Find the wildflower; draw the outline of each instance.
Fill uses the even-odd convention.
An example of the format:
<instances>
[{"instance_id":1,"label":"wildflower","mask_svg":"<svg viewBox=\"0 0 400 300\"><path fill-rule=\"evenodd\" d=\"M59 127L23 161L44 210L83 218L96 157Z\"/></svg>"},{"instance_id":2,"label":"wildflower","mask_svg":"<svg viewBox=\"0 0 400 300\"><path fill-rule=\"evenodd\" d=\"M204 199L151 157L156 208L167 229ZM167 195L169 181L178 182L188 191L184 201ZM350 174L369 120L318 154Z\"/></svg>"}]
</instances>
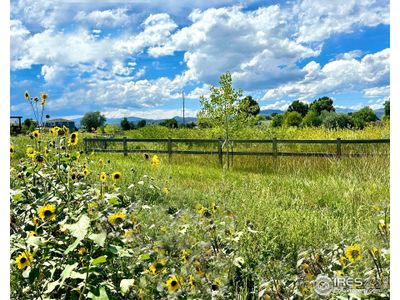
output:
<instances>
[{"instance_id":1,"label":"wildflower","mask_svg":"<svg viewBox=\"0 0 400 300\"><path fill-rule=\"evenodd\" d=\"M29 146L26 150L26 155L31 158L34 158L35 154L36 150L35 152L34 148L30 147Z\"/></svg>"},{"instance_id":2,"label":"wildflower","mask_svg":"<svg viewBox=\"0 0 400 300\"><path fill-rule=\"evenodd\" d=\"M34 225L38 225L39 223L39 218L35 216L33 216L32 221Z\"/></svg>"},{"instance_id":3,"label":"wildflower","mask_svg":"<svg viewBox=\"0 0 400 300\"><path fill-rule=\"evenodd\" d=\"M20 269L24 269L26 267L30 265L33 258L32 254L28 251L25 251L19 255L15 260L18 268Z\"/></svg>"},{"instance_id":4,"label":"wildflower","mask_svg":"<svg viewBox=\"0 0 400 300\"><path fill-rule=\"evenodd\" d=\"M162 258L156 262L151 265L148 269L149 272L153 274L162 273L166 273L167 270L166 265L166 261Z\"/></svg>"},{"instance_id":5,"label":"wildflower","mask_svg":"<svg viewBox=\"0 0 400 300\"><path fill-rule=\"evenodd\" d=\"M344 276L344 272L340 270L336 271L335 272L335 276L338 277L343 277Z\"/></svg>"},{"instance_id":6,"label":"wildflower","mask_svg":"<svg viewBox=\"0 0 400 300\"><path fill-rule=\"evenodd\" d=\"M126 216L126 214L122 212L118 212L114 214L113 214L108 217L109 222L113 225L117 225L121 223L125 220Z\"/></svg>"},{"instance_id":7,"label":"wildflower","mask_svg":"<svg viewBox=\"0 0 400 300\"><path fill-rule=\"evenodd\" d=\"M347 258L345 256L341 255L339 259L340 264L343 266L345 266L347 262Z\"/></svg>"},{"instance_id":8,"label":"wildflower","mask_svg":"<svg viewBox=\"0 0 400 300\"><path fill-rule=\"evenodd\" d=\"M56 207L52 204L48 204L44 206L39 208L38 210L38 214L42 221L48 220L55 221L56 217L55 213L56 209Z\"/></svg>"},{"instance_id":9,"label":"wildflower","mask_svg":"<svg viewBox=\"0 0 400 300\"><path fill-rule=\"evenodd\" d=\"M165 187L162 189L162 192L166 195L170 194L169 193L169 189Z\"/></svg>"},{"instance_id":10,"label":"wildflower","mask_svg":"<svg viewBox=\"0 0 400 300\"><path fill-rule=\"evenodd\" d=\"M68 133L70 132L68 127L64 126L63 125L62 132L66 135L70 134Z\"/></svg>"},{"instance_id":11,"label":"wildflower","mask_svg":"<svg viewBox=\"0 0 400 300\"><path fill-rule=\"evenodd\" d=\"M130 229L126 231L125 234L125 238L129 240L131 240L133 236L137 233L138 233L138 231L134 229Z\"/></svg>"},{"instance_id":12,"label":"wildflower","mask_svg":"<svg viewBox=\"0 0 400 300\"><path fill-rule=\"evenodd\" d=\"M305 264L304 262L303 267L304 274L307 280L312 280L313 278L313 274L311 270L310 269L309 265L306 262Z\"/></svg>"},{"instance_id":13,"label":"wildflower","mask_svg":"<svg viewBox=\"0 0 400 300\"><path fill-rule=\"evenodd\" d=\"M345 250L345 254L346 256L350 262L354 262L361 259L362 257L362 251L361 246L357 244L352 244L354 245L348 246Z\"/></svg>"},{"instance_id":14,"label":"wildflower","mask_svg":"<svg viewBox=\"0 0 400 300\"><path fill-rule=\"evenodd\" d=\"M36 96L33 100L36 102L40 101L39 100L38 96L37 98Z\"/></svg>"},{"instance_id":15,"label":"wildflower","mask_svg":"<svg viewBox=\"0 0 400 300\"><path fill-rule=\"evenodd\" d=\"M201 263L197 260L193 262L193 266L196 271L196 274L200 276L201 277L202 277L206 274L202 271L201 267Z\"/></svg>"},{"instance_id":16,"label":"wildflower","mask_svg":"<svg viewBox=\"0 0 400 300\"><path fill-rule=\"evenodd\" d=\"M180 256L182 260L185 264L188 263L189 253L187 250L182 250L181 252L181 256Z\"/></svg>"},{"instance_id":17,"label":"wildflower","mask_svg":"<svg viewBox=\"0 0 400 300\"><path fill-rule=\"evenodd\" d=\"M203 205L199 204L197 204L196 207L197 213L201 215L203 215L205 211L205 207Z\"/></svg>"},{"instance_id":18,"label":"wildflower","mask_svg":"<svg viewBox=\"0 0 400 300\"><path fill-rule=\"evenodd\" d=\"M33 231L30 231L29 236L29 237L33 236L34 237L38 236L37 232Z\"/></svg>"},{"instance_id":19,"label":"wildflower","mask_svg":"<svg viewBox=\"0 0 400 300\"><path fill-rule=\"evenodd\" d=\"M40 95L42 102L41 100L41 105L44 106L48 97L49 96L45 93L41 93Z\"/></svg>"},{"instance_id":20,"label":"wildflower","mask_svg":"<svg viewBox=\"0 0 400 300\"><path fill-rule=\"evenodd\" d=\"M222 283L221 279L218 278L214 279L214 280L212 284L212 287L211 287L214 291L219 289L219 287Z\"/></svg>"},{"instance_id":21,"label":"wildflower","mask_svg":"<svg viewBox=\"0 0 400 300\"><path fill-rule=\"evenodd\" d=\"M371 251L371 254L374 255L372 256L376 258L379 257L381 252L379 248L373 247Z\"/></svg>"},{"instance_id":22,"label":"wildflower","mask_svg":"<svg viewBox=\"0 0 400 300\"><path fill-rule=\"evenodd\" d=\"M81 256L82 254L82 256L86 254L88 252L86 248L85 247L81 247L78 251Z\"/></svg>"},{"instance_id":23,"label":"wildflower","mask_svg":"<svg viewBox=\"0 0 400 300\"><path fill-rule=\"evenodd\" d=\"M14 145L10 145L10 157L13 158L15 152L15 148Z\"/></svg>"},{"instance_id":24,"label":"wildflower","mask_svg":"<svg viewBox=\"0 0 400 300\"><path fill-rule=\"evenodd\" d=\"M179 280L177 276L176 275L172 275L166 282L165 285L169 292L175 292L181 288L181 285Z\"/></svg>"},{"instance_id":25,"label":"wildflower","mask_svg":"<svg viewBox=\"0 0 400 300\"><path fill-rule=\"evenodd\" d=\"M212 203L211 211L214 213L218 212L217 211L217 207L215 203Z\"/></svg>"},{"instance_id":26,"label":"wildflower","mask_svg":"<svg viewBox=\"0 0 400 300\"><path fill-rule=\"evenodd\" d=\"M73 132L70 137L70 138L76 140L74 139L78 139L78 132Z\"/></svg>"},{"instance_id":27,"label":"wildflower","mask_svg":"<svg viewBox=\"0 0 400 300\"><path fill-rule=\"evenodd\" d=\"M36 139L39 139L40 137L40 132L37 130L36 130L32 132L32 136Z\"/></svg>"},{"instance_id":28,"label":"wildflower","mask_svg":"<svg viewBox=\"0 0 400 300\"><path fill-rule=\"evenodd\" d=\"M28 92L29 91L25 91L24 93L24 97L26 100L30 100L30 96Z\"/></svg>"},{"instance_id":29,"label":"wildflower","mask_svg":"<svg viewBox=\"0 0 400 300\"><path fill-rule=\"evenodd\" d=\"M72 139L74 138L69 138L68 137L67 142L69 145L74 145L72 146L77 145L78 141L78 138Z\"/></svg>"},{"instance_id":30,"label":"wildflower","mask_svg":"<svg viewBox=\"0 0 400 300\"><path fill-rule=\"evenodd\" d=\"M196 287L194 279L192 275L189 275L189 277L188 284L191 289L195 289Z\"/></svg>"},{"instance_id":31,"label":"wildflower","mask_svg":"<svg viewBox=\"0 0 400 300\"><path fill-rule=\"evenodd\" d=\"M54 127L50 129L50 133L55 136L58 136L59 134L59 130L60 132L61 128L56 126L57 127Z\"/></svg>"},{"instance_id":32,"label":"wildflower","mask_svg":"<svg viewBox=\"0 0 400 300\"><path fill-rule=\"evenodd\" d=\"M35 152L34 156L33 158L36 163L41 164L44 162L44 157L41 153Z\"/></svg>"},{"instance_id":33,"label":"wildflower","mask_svg":"<svg viewBox=\"0 0 400 300\"><path fill-rule=\"evenodd\" d=\"M88 176L89 175L89 171L88 168L85 167L82 171L82 173L84 176Z\"/></svg>"},{"instance_id":34,"label":"wildflower","mask_svg":"<svg viewBox=\"0 0 400 300\"><path fill-rule=\"evenodd\" d=\"M157 168L159 166L160 162L160 160L157 155L154 155L152 158L151 163L153 167Z\"/></svg>"},{"instance_id":35,"label":"wildflower","mask_svg":"<svg viewBox=\"0 0 400 300\"><path fill-rule=\"evenodd\" d=\"M100 175L100 181L105 182L107 179L107 174L104 172L103 171Z\"/></svg>"},{"instance_id":36,"label":"wildflower","mask_svg":"<svg viewBox=\"0 0 400 300\"><path fill-rule=\"evenodd\" d=\"M117 171L113 173L112 174L112 179L113 181L117 181L121 179L122 177L122 176L121 172Z\"/></svg>"},{"instance_id":37,"label":"wildflower","mask_svg":"<svg viewBox=\"0 0 400 300\"><path fill-rule=\"evenodd\" d=\"M49 157L48 156L50 152L48 148L47 147L46 145L44 148L44 151L43 152L45 157Z\"/></svg>"},{"instance_id":38,"label":"wildflower","mask_svg":"<svg viewBox=\"0 0 400 300\"><path fill-rule=\"evenodd\" d=\"M389 229L389 225L383 220L380 220L378 224L378 228L381 233L388 233Z\"/></svg>"}]
</instances>

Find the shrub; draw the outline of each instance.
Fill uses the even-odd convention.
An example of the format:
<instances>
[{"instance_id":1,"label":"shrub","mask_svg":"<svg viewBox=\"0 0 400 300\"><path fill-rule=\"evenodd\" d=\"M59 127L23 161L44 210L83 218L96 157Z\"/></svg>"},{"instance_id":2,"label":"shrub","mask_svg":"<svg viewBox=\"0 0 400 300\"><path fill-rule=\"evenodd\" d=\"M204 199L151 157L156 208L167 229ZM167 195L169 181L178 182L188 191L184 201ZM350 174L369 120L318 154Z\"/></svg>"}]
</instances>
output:
<instances>
[{"instance_id":1,"label":"shrub","mask_svg":"<svg viewBox=\"0 0 400 300\"><path fill-rule=\"evenodd\" d=\"M345 128L351 127L353 125L350 116L344 113L329 112L325 111L321 113L321 116L322 126L328 129Z\"/></svg>"},{"instance_id":2,"label":"shrub","mask_svg":"<svg viewBox=\"0 0 400 300\"><path fill-rule=\"evenodd\" d=\"M360 129L364 128L366 124L370 122L374 122L378 120L378 118L374 112L370 107L365 107L356 112L352 113L351 118L353 123L355 127Z\"/></svg>"},{"instance_id":3,"label":"shrub","mask_svg":"<svg viewBox=\"0 0 400 300\"><path fill-rule=\"evenodd\" d=\"M283 119L284 119L282 114L277 114L273 116L271 124L272 127L281 127L283 124Z\"/></svg>"},{"instance_id":4,"label":"shrub","mask_svg":"<svg viewBox=\"0 0 400 300\"><path fill-rule=\"evenodd\" d=\"M284 125L287 126L292 126L296 127L300 126L301 122L302 122L302 118L301 114L295 111L291 111L293 112L286 112L284 116Z\"/></svg>"},{"instance_id":5,"label":"shrub","mask_svg":"<svg viewBox=\"0 0 400 300\"><path fill-rule=\"evenodd\" d=\"M309 111L305 116L302 121L300 125L303 127L321 126L321 118L319 118L317 113L314 111Z\"/></svg>"},{"instance_id":6,"label":"shrub","mask_svg":"<svg viewBox=\"0 0 400 300\"><path fill-rule=\"evenodd\" d=\"M303 118L307 113L309 109L309 107L307 103L304 103L298 100L294 100L289 106L287 110L289 112L295 111L296 112L300 113Z\"/></svg>"}]
</instances>

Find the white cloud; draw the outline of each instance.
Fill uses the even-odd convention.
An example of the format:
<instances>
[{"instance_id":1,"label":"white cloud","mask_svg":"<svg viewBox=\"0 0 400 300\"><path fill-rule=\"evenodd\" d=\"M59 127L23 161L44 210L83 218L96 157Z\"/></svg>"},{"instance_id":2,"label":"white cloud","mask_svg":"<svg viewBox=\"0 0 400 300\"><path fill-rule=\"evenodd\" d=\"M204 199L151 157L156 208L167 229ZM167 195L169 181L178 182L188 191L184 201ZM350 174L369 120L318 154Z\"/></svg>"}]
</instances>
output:
<instances>
[{"instance_id":1,"label":"white cloud","mask_svg":"<svg viewBox=\"0 0 400 300\"><path fill-rule=\"evenodd\" d=\"M276 109L278 109L283 111L287 110L288 107L292 101L282 100L281 100L270 104L266 105L260 107L261 110Z\"/></svg>"},{"instance_id":2,"label":"white cloud","mask_svg":"<svg viewBox=\"0 0 400 300\"><path fill-rule=\"evenodd\" d=\"M345 92L346 91L360 91L374 87L385 86L389 84L390 61L390 49L385 49L376 53L365 55L360 61L350 57L337 60L328 63L322 67L317 62L310 62L302 69L307 72L303 80L295 82L288 83L267 91L263 98L263 100L280 98L285 96L296 97L300 96L305 97L309 97L321 94L328 94L337 91Z\"/></svg>"},{"instance_id":3,"label":"white cloud","mask_svg":"<svg viewBox=\"0 0 400 300\"><path fill-rule=\"evenodd\" d=\"M367 97L375 97L388 96L390 92L390 86L388 85L386 86L369 88L364 90L364 95Z\"/></svg>"},{"instance_id":4,"label":"white cloud","mask_svg":"<svg viewBox=\"0 0 400 300\"><path fill-rule=\"evenodd\" d=\"M160 109L144 110L146 111L141 110L125 108L118 109L102 110L102 114L104 114L106 118L113 118L132 117L136 117L148 119L164 119L171 118L182 115L182 111L179 109ZM190 109L185 109L185 117L195 117L198 111Z\"/></svg>"},{"instance_id":5,"label":"white cloud","mask_svg":"<svg viewBox=\"0 0 400 300\"><path fill-rule=\"evenodd\" d=\"M108 27L125 26L129 23L130 19L129 15L127 13L127 8L116 8L118 9L99 10L95 10L90 12L80 11L77 13L74 19L76 21L84 23L91 23L98 27Z\"/></svg>"},{"instance_id":6,"label":"white cloud","mask_svg":"<svg viewBox=\"0 0 400 300\"><path fill-rule=\"evenodd\" d=\"M55 64L50 66L46 65L43 65L41 69L41 74L48 83L56 84L60 82L59 81L63 79L63 73L65 70L62 66Z\"/></svg>"},{"instance_id":7,"label":"white cloud","mask_svg":"<svg viewBox=\"0 0 400 300\"><path fill-rule=\"evenodd\" d=\"M339 0L320 1L310 0L302 0L295 4L292 10L292 14L296 16L298 20L297 27L298 27L297 40L302 43L309 42L322 41L337 33L350 32L357 26L375 26L381 24L389 24L389 0L345 0L347 1Z\"/></svg>"}]
</instances>

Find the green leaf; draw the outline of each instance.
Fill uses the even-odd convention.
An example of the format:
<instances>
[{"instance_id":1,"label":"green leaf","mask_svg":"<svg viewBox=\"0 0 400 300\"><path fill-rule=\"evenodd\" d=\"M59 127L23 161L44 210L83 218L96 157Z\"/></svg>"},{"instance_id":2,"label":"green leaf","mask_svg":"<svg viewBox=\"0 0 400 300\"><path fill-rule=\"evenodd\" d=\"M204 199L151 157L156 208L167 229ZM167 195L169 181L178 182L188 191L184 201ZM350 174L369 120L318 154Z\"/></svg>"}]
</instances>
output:
<instances>
[{"instance_id":1,"label":"green leaf","mask_svg":"<svg viewBox=\"0 0 400 300\"><path fill-rule=\"evenodd\" d=\"M114 205L115 205L119 204L118 198L112 198L108 200L109 204Z\"/></svg>"},{"instance_id":2,"label":"green leaf","mask_svg":"<svg viewBox=\"0 0 400 300\"><path fill-rule=\"evenodd\" d=\"M29 274L29 282L32 284L36 278L37 278L39 274L39 270L38 268L34 268L33 270L32 268Z\"/></svg>"},{"instance_id":3,"label":"green leaf","mask_svg":"<svg viewBox=\"0 0 400 300\"><path fill-rule=\"evenodd\" d=\"M45 292L46 294L50 293L59 285L59 281L58 280L53 282L48 283L47 290Z\"/></svg>"},{"instance_id":4,"label":"green leaf","mask_svg":"<svg viewBox=\"0 0 400 300\"><path fill-rule=\"evenodd\" d=\"M70 234L78 239L83 240L86 235L90 226L90 221L89 217L85 214L80 217L80 218L78 222L73 224L66 224L62 227L65 231L67 229L72 233Z\"/></svg>"},{"instance_id":5,"label":"green leaf","mask_svg":"<svg viewBox=\"0 0 400 300\"><path fill-rule=\"evenodd\" d=\"M91 264L93 265L102 264L100 263L105 263L107 259L107 256L103 255L103 256L98 257L94 259L93 259Z\"/></svg>"},{"instance_id":6,"label":"green leaf","mask_svg":"<svg viewBox=\"0 0 400 300\"><path fill-rule=\"evenodd\" d=\"M106 232L102 231L104 232L102 232L98 234L93 234L89 235L89 239L93 240L93 241L101 247L103 247L107 236Z\"/></svg>"},{"instance_id":7,"label":"green leaf","mask_svg":"<svg viewBox=\"0 0 400 300\"><path fill-rule=\"evenodd\" d=\"M91 292L89 292L87 297L94 300L109 300L109 298L106 291L104 287L101 287L99 290L99 296L96 295Z\"/></svg>"},{"instance_id":8,"label":"green leaf","mask_svg":"<svg viewBox=\"0 0 400 300\"><path fill-rule=\"evenodd\" d=\"M72 251L78 246L81 241L80 239L76 239L74 243L69 246L64 252L64 254L67 254Z\"/></svg>"},{"instance_id":9,"label":"green leaf","mask_svg":"<svg viewBox=\"0 0 400 300\"><path fill-rule=\"evenodd\" d=\"M123 279L122 281L121 279L120 285L121 291L124 296L129 290L131 286L132 287L134 283L134 279Z\"/></svg>"},{"instance_id":10,"label":"green leaf","mask_svg":"<svg viewBox=\"0 0 400 300\"><path fill-rule=\"evenodd\" d=\"M70 277L72 272L78 265L78 263L74 263L76 264L68 265L67 265L61 274L60 279L61 279L60 286L61 287L66 279Z\"/></svg>"},{"instance_id":11,"label":"green leaf","mask_svg":"<svg viewBox=\"0 0 400 300\"><path fill-rule=\"evenodd\" d=\"M141 255L140 256L139 258L144 261L149 260L151 259L150 254L146 253Z\"/></svg>"}]
</instances>

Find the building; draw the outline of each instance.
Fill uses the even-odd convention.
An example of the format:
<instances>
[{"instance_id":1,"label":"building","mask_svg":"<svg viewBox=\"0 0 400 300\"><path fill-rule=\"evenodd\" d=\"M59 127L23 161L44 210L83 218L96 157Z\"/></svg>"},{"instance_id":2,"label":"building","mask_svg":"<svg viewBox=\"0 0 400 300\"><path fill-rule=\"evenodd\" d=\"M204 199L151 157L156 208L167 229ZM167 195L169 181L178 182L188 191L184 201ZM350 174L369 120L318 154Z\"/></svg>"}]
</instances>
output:
<instances>
[{"instance_id":1,"label":"building","mask_svg":"<svg viewBox=\"0 0 400 300\"><path fill-rule=\"evenodd\" d=\"M70 120L59 118L55 119L52 119L45 122L44 125L46 127L55 127L57 126L61 128L64 126L68 128L71 131L75 131L76 129L75 122Z\"/></svg>"}]
</instances>

